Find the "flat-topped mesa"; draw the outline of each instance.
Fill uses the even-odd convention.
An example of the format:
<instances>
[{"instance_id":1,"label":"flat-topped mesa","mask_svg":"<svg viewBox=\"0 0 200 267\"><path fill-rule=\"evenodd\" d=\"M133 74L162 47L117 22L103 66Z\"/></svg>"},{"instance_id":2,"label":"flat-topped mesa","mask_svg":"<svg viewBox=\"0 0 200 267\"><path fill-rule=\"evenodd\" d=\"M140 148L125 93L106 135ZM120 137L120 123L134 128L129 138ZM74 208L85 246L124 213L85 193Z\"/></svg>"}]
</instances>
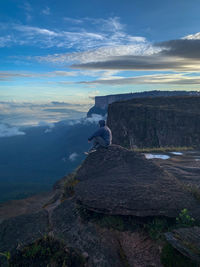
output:
<instances>
[{"instance_id":1,"label":"flat-topped mesa","mask_svg":"<svg viewBox=\"0 0 200 267\"><path fill-rule=\"evenodd\" d=\"M200 92L194 91L166 91L152 90L154 91L150 91L131 93L117 94L102 96L96 96L95 99L95 105L89 110L87 116L89 117L93 115L91 114L99 114L104 116L107 113L108 105L118 101L124 101L128 100L133 99L148 97L159 97L164 96L162 97L175 96L199 96Z\"/></svg>"},{"instance_id":2,"label":"flat-topped mesa","mask_svg":"<svg viewBox=\"0 0 200 267\"><path fill-rule=\"evenodd\" d=\"M138 147L142 148L147 147L199 147L200 141L200 122L199 118L200 114L200 96L190 96L180 97L168 97L146 98L134 99L122 102L116 102L110 105L108 109L108 125L111 129L113 133L113 143L121 145L128 148Z\"/></svg>"},{"instance_id":3,"label":"flat-topped mesa","mask_svg":"<svg viewBox=\"0 0 200 267\"><path fill-rule=\"evenodd\" d=\"M173 218L177 217L180 212L184 207L190 210L193 217L200 218L200 206L190 193L185 191L173 176L164 171L158 166L151 161L145 159L143 155L139 154L116 145L112 145L107 149L102 149L89 155L78 171L76 177L80 181L75 188L75 196L77 201L85 208L89 210L101 213L113 215L129 215L141 217L156 216L164 216Z\"/></svg>"}]
</instances>

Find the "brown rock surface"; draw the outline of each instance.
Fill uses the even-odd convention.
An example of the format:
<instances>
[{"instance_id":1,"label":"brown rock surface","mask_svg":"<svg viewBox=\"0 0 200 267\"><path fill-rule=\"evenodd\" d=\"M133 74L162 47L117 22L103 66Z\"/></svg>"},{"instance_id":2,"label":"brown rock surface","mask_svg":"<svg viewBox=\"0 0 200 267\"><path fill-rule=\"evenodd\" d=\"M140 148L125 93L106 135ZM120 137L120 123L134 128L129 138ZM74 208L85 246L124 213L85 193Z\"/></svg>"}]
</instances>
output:
<instances>
[{"instance_id":1,"label":"brown rock surface","mask_svg":"<svg viewBox=\"0 0 200 267\"><path fill-rule=\"evenodd\" d=\"M151 266L152 267L161 267L163 266L161 263L160 258L161 246L159 250L159 246L156 242L149 238L147 234L139 232L129 233L131 232L121 232L123 233L119 233L119 241L124 253L125 254L130 266L143 267Z\"/></svg>"},{"instance_id":2,"label":"brown rock surface","mask_svg":"<svg viewBox=\"0 0 200 267\"><path fill-rule=\"evenodd\" d=\"M75 194L77 201L87 209L102 213L116 215L130 215L142 217L153 216L159 216L176 217L183 208L187 208L195 218L200 218L200 206L190 193L184 190L176 179L151 161L145 159L144 156L116 145L112 145L107 150L102 149L89 155L77 173L76 178L80 181L75 188Z\"/></svg>"}]
</instances>

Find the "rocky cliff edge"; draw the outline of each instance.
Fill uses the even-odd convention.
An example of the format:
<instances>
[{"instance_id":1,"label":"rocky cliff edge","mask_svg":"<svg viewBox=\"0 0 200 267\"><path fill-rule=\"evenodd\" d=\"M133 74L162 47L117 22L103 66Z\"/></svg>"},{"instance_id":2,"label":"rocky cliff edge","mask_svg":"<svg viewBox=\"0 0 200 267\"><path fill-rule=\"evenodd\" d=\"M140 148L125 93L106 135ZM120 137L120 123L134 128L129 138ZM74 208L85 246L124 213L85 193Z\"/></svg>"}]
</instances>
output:
<instances>
[{"instance_id":1,"label":"rocky cliff edge","mask_svg":"<svg viewBox=\"0 0 200 267\"><path fill-rule=\"evenodd\" d=\"M162 169L156 164L145 159L144 156L116 145L112 145L107 149L102 149L89 155L74 175L66 177L56 184L53 192L46 199L46 204L42 198L41 205L35 205L35 209L31 213L27 213L27 207L17 215L4 217L1 211L0 238L0 251L4 256L0 257L2 267L7 265L5 257L7 252L11 253L10 266L37 266L39 258L43 267L47 263L51 266L67 266L57 262L56 253L60 253L61 249L53 254L49 254L50 248L42 248L40 244L50 238L62 243L54 243L54 247L62 247L69 257L70 262L66 263L66 256L60 256L60 261L64 257L62 263L68 266L135 266L139 267L152 266L166 266L161 261L163 242L156 242L152 237L152 230L155 225L156 220L175 220L183 208L190 211L190 215L196 220L200 220L200 209L199 202L182 185L175 177ZM150 232L144 230L150 228Z\"/></svg>"}]
</instances>

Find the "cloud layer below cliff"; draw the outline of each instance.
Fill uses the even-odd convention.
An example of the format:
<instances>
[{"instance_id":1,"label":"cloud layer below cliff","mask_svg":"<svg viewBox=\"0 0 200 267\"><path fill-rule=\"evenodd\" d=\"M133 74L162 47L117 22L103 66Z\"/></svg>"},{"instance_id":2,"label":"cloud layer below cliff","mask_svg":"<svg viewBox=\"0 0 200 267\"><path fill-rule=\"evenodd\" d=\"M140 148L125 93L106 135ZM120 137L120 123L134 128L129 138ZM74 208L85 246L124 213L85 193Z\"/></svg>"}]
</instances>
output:
<instances>
[{"instance_id":1,"label":"cloud layer below cliff","mask_svg":"<svg viewBox=\"0 0 200 267\"><path fill-rule=\"evenodd\" d=\"M66 102L59 102L55 101L46 103L41 103L19 102L8 102L0 101L0 108L1 112L0 117L0 123L13 125L14 126L28 126L39 125L49 123L53 123L61 120L70 119L68 120L79 119L84 117L89 107L88 105L75 104L71 104Z\"/></svg>"}]
</instances>

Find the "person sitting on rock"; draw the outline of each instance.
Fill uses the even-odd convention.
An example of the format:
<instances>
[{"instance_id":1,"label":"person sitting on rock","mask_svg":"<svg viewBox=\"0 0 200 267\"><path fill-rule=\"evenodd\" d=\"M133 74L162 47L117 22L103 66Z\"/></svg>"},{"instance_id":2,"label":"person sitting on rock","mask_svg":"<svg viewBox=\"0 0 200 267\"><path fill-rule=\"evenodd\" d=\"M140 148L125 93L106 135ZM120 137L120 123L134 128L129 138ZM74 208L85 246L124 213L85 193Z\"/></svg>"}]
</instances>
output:
<instances>
[{"instance_id":1,"label":"person sitting on rock","mask_svg":"<svg viewBox=\"0 0 200 267\"><path fill-rule=\"evenodd\" d=\"M93 135L88 138L88 142L91 142L93 139L93 145L91 149L87 152L85 153L87 154L93 152L97 151L95 150L101 147L107 148L112 142L112 135L111 131L107 125L106 127L106 123L105 120L100 120L99 123L100 128L95 132L94 131Z\"/></svg>"}]
</instances>

